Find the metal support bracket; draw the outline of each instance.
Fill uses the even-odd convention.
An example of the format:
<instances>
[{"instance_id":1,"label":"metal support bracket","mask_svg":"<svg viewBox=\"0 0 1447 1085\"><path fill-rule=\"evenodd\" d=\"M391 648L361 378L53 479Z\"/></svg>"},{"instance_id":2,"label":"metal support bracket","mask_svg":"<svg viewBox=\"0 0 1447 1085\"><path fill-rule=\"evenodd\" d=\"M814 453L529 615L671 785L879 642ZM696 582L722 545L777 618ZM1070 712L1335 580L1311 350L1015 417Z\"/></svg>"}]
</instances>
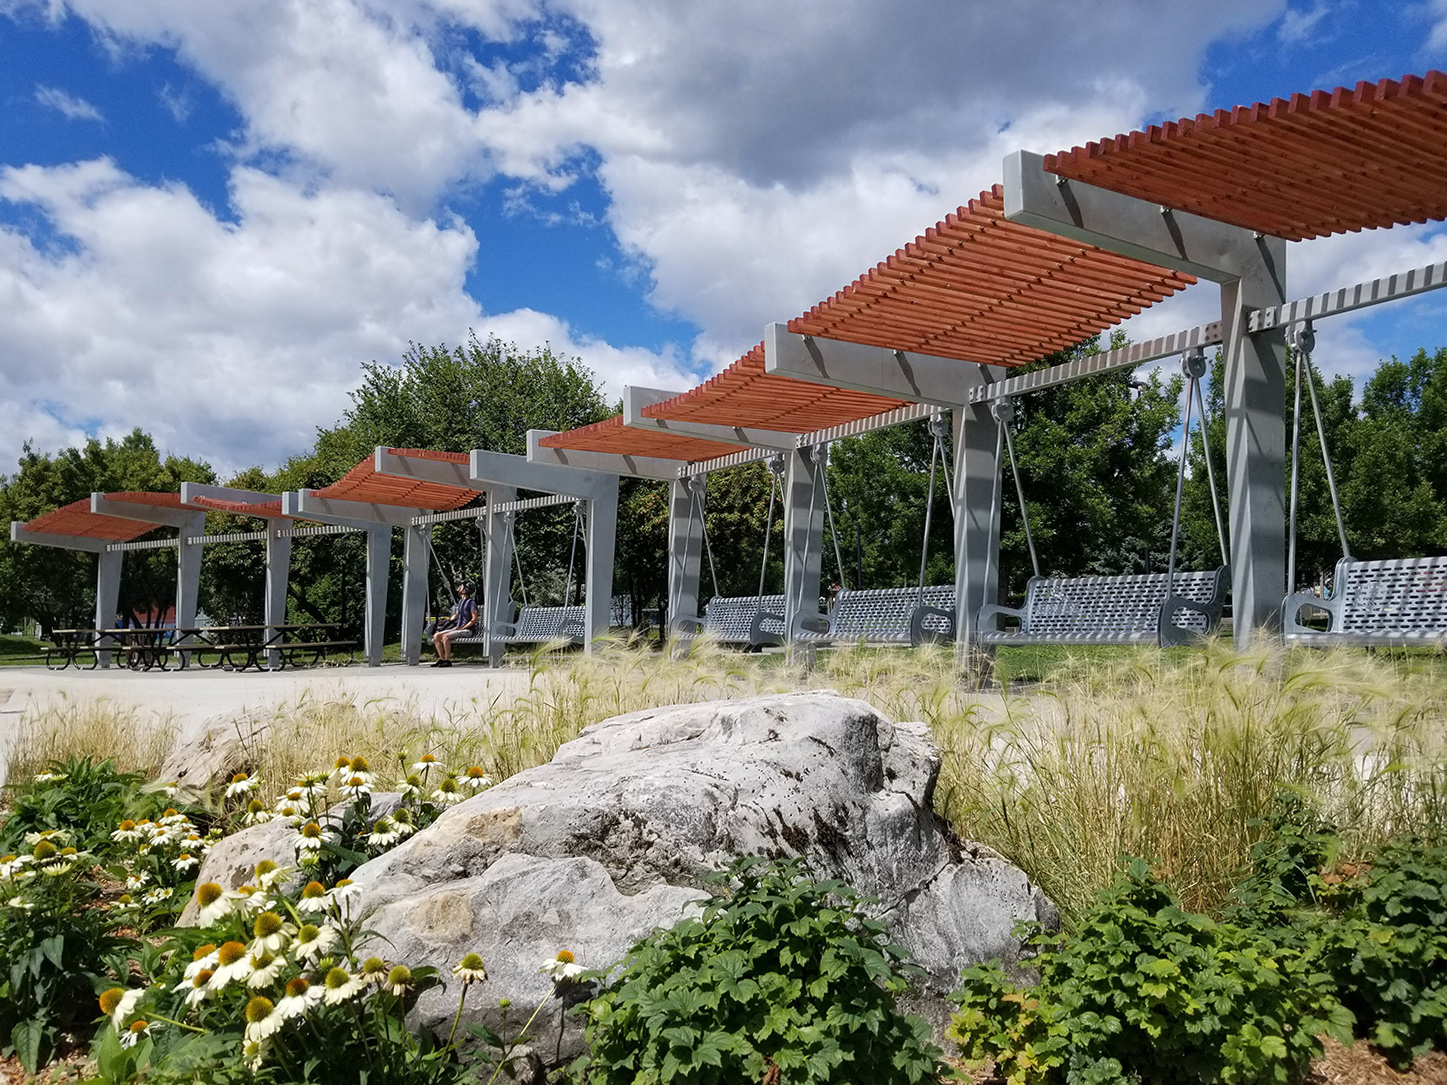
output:
<instances>
[{"instance_id":1,"label":"metal support bracket","mask_svg":"<svg viewBox=\"0 0 1447 1085\"><path fill-rule=\"evenodd\" d=\"M964 370L971 363L957 359L908 352L788 332L785 324L771 323L765 328L765 373L914 402L932 404L947 408L963 403L968 393Z\"/></svg>"},{"instance_id":2,"label":"metal support bracket","mask_svg":"<svg viewBox=\"0 0 1447 1085\"><path fill-rule=\"evenodd\" d=\"M770 430L751 427L704 423L643 414L645 409L675 398L680 392L630 386L625 386L623 400L623 424L628 427L691 437L723 443L781 450L791 450L796 446L798 434L791 432Z\"/></svg>"},{"instance_id":3,"label":"metal support bracket","mask_svg":"<svg viewBox=\"0 0 1447 1085\"><path fill-rule=\"evenodd\" d=\"M570 469L574 472L591 472L623 477L635 477L670 481L679 477L683 461L654 457L547 447L540 445L542 439L553 435L557 431L529 430L527 436L528 445L527 464L533 466ZM564 485L555 486L518 482L519 486L548 490L552 492L577 492ZM577 496L590 496L579 492ZM573 481L567 485L579 485Z\"/></svg>"}]
</instances>

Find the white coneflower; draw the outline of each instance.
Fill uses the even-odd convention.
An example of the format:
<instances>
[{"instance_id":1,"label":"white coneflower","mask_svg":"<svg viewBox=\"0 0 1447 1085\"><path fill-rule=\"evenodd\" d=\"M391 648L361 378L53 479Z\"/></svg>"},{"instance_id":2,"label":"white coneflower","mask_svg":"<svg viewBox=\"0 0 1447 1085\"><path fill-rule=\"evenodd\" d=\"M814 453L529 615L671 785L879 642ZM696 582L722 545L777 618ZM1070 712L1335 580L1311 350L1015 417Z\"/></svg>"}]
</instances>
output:
<instances>
[{"instance_id":1,"label":"white coneflower","mask_svg":"<svg viewBox=\"0 0 1447 1085\"><path fill-rule=\"evenodd\" d=\"M177 986L176 990L181 990L189 986L185 999L186 1005L193 1007L212 997L214 992L208 984L214 972L209 969L203 969L188 981L184 980Z\"/></svg>"},{"instance_id":2,"label":"white coneflower","mask_svg":"<svg viewBox=\"0 0 1447 1085\"><path fill-rule=\"evenodd\" d=\"M483 959L480 954L473 952L465 955L453 968L452 975L461 980L464 986L485 981L487 977Z\"/></svg>"},{"instance_id":3,"label":"white coneflower","mask_svg":"<svg viewBox=\"0 0 1447 1085\"><path fill-rule=\"evenodd\" d=\"M293 826L299 826L308 820L307 813L292 804L280 805L274 815L274 819L288 820Z\"/></svg>"},{"instance_id":4,"label":"white coneflower","mask_svg":"<svg viewBox=\"0 0 1447 1085\"><path fill-rule=\"evenodd\" d=\"M187 873L199 867L199 859L186 852L182 852L176 859L171 862L172 867L180 873Z\"/></svg>"},{"instance_id":5,"label":"white coneflower","mask_svg":"<svg viewBox=\"0 0 1447 1085\"><path fill-rule=\"evenodd\" d=\"M67 873L74 868L81 859L89 857L86 853L81 853L72 847L65 847L49 860L41 863L40 868L41 872L49 876L56 877Z\"/></svg>"},{"instance_id":6,"label":"white coneflower","mask_svg":"<svg viewBox=\"0 0 1447 1085\"><path fill-rule=\"evenodd\" d=\"M304 913L314 913L323 912L327 909L329 901L325 887L319 881L310 881L304 887L297 905L298 910Z\"/></svg>"},{"instance_id":7,"label":"white coneflower","mask_svg":"<svg viewBox=\"0 0 1447 1085\"><path fill-rule=\"evenodd\" d=\"M166 798L173 798L179 790L179 781L172 781L162 785L159 789Z\"/></svg>"},{"instance_id":8,"label":"white coneflower","mask_svg":"<svg viewBox=\"0 0 1447 1085\"><path fill-rule=\"evenodd\" d=\"M33 775L33 782L40 784L47 784L62 781L68 778L66 774L46 771Z\"/></svg>"},{"instance_id":9,"label":"white coneflower","mask_svg":"<svg viewBox=\"0 0 1447 1085\"><path fill-rule=\"evenodd\" d=\"M449 806L462 800L464 796L460 792L456 778L448 775L439 784L429 797L433 803L443 806Z\"/></svg>"},{"instance_id":10,"label":"white coneflower","mask_svg":"<svg viewBox=\"0 0 1447 1085\"><path fill-rule=\"evenodd\" d=\"M462 783L473 791L482 790L492 786L493 781L480 766L471 766L463 777Z\"/></svg>"},{"instance_id":11,"label":"white coneflower","mask_svg":"<svg viewBox=\"0 0 1447 1085\"><path fill-rule=\"evenodd\" d=\"M143 896L141 901L144 906L151 907L164 903L172 897L175 890L171 887L158 887L149 891Z\"/></svg>"},{"instance_id":12,"label":"white coneflower","mask_svg":"<svg viewBox=\"0 0 1447 1085\"><path fill-rule=\"evenodd\" d=\"M246 917L251 918L261 912L270 910L274 911L277 907L276 903L268 893L252 885L243 885L233 892L237 909Z\"/></svg>"},{"instance_id":13,"label":"white coneflower","mask_svg":"<svg viewBox=\"0 0 1447 1085\"><path fill-rule=\"evenodd\" d=\"M361 994L367 986L361 978L353 975L344 968L338 966L330 969L324 979L323 1001L328 1005L339 1005Z\"/></svg>"},{"instance_id":14,"label":"white coneflower","mask_svg":"<svg viewBox=\"0 0 1447 1085\"><path fill-rule=\"evenodd\" d=\"M416 832L416 827L412 820L410 812L404 808L394 811L391 816L394 828L404 839Z\"/></svg>"},{"instance_id":15,"label":"white coneflower","mask_svg":"<svg viewBox=\"0 0 1447 1085\"><path fill-rule=\"evenodd\" d=\"M248 1001L245 1011L246 1026L245 1033L245 1041L259 1043L275 1033L283 1023L282 1018L277 1014L275 1005L271 1000L261 996L254 996Z\"/></svg>"},{"instance_id":16,"label":"white coneflower","mask_svg":"<svg viewBox=\"0 0 1447 1085\"><path fill-rule=\"evenodd\" d=\"M350 879L343 878L337 881L332 889L328 891L329 898L340 908L344 910L355 900L360 893L360 888Z\"/></svg>"},{"instance_id":17,"label":"white coneflower","mask_svg":"<svg viewBox=\"0 0 1447 1085\"><path fill-rule=\"evenodd\" d=\"M375 984L380 984L384 981L388 974L390 967L381 957L372 956L366 959L360 968L359 975L364 982Z\"/></svg>"},{"instance_id":18,"label":"white coneflower","mask_svg":"<svg viewBox=\"0 0 1447 1085\"><path fill-rule=\"evenodd\" d=\"M398 964L389 970L381 986L385 990L397 997L402 998L413 989L414 979L411 969L407 966Z\"/></svg>"},{"instance_id":19,"label":"white coneflower","mask_svg":"<svg viewBox=\"0 0 1447 1085\"><path fill-rule=\"evenodd\" d=\"M12 853L0 857L0 879L9 879L22 872L32 860L29 855L17 855Z\"/></svg>"},{"instance_id":20,"label":"white coneflower","mask_svg":"<svg viewBox=\"0 0 1447 1085\"><path fill-rule=\"evenodd\" d=\"M286 879L291 872L290 868L282 866L269 859L264 859L254 867L254 876L259 887L263 889L271 889Z\"/></svg>"},{"instance_id":21,"label":"white coneflower","mask_svg":"<svg viewBox=\"0 0 1447 1085\"><path fill-rule=\"evenodd\" d=\"M217 965L208 985L215 990L221 990L233 982L244 979L252 970L251 959L246 944L235 941L228 941L219 946Z\"/></svg>"},{"instance_id":22,"label":"white coneflower","mask_svg":"<svg viewBox=\"0 0 1447 1085\"><path fill-rule=\"evenodd\" d=\"M553 958L544 963L540 971L550 977L555 984L575 978L584 971L583 967L576 963L574 955L571 951L565 949L561 951Z\"/></svg>"},{"instance_id":23,"label":"white coneflower","mask_svg":"<svg viewBox=\"0 0 1447 1085\"><path fill-rule=\"evenodd\" d=\"M187 826L191 825L189 817L173 808L169 808L164 811L159 823L163 826Z\"/></svg>"},{"instance_id":24,"label":"white coneflower","mask_svg":"<svg viewBox=\"0 0 1447 1085\"><path fill-rule=\"evenodd\" d=\"M319 852L324 843L334 843L337 838L337 834L329 828L325 828L317 822L309 821L301 826L294 841L294 847L304 852Z\"/></svg>"},{"instance_id":25,"label":"white coneflower","mask_svg":"<svg viewBox=\"0 0 1447 1085\"><path fill-rule=\"evenodd\" d=\"M352 777L361 777L369 784L373 781L373 777L370 766L365 757L359 756L351 758L348 775Z\"/></svg>"},{"instance_id":26,"label":"white coneflower","mask_svg":"<svg viewBox=\"0 0 1447 1085\"><path fill-rule=\"evenodd\" d=\"M131 913L139 910L140 905L130 893L122 893L117 899L113 909L120 913Z\"/></svg>"},{"instance_id":27,"label":"white coneflower","mask_svg":"<svg viewBox=\"0 0 1447 1085\"><path fill-rule=\"evenodd\" d=\"M125 819L119 825L117 829L110 834L112 841L122 843L137 842L145 836L144 830L139 829L136 822L130 819Z\"/></svg>"},{"instance_id":28,"label":"white coneflower","mask_svg":"<svg viewBox=\"0 0 1447 1085\"><path fill-rule=\"evenodd\" d=\"M124 989L119 987L109 989L100 996L99 1003L102 1013L110 1017L113 1028L118 1032L122 1031L135 1015L137 1007L146 992L145 988Z\"/></svg>"},{"instance_id":29,"label":"white coneflower","mask_svg":"<svg viewBox=\"0 0 1447 1085\"><path fill-rule=\"evenodd\" d=\"M244 825L250 826L270 822L276 815L267 806L263 800L256 798L249 801L245 814L241 818Z\"/></svg>"},{"instance_id":30,"label":"white coneflower","mask_svg":"<svg viewBox=\"0 0 1447 1085\"><path fill-rule=\"evenodd\" d=\"M196 948L193 952L192 960L186 967L183 973L183 979L192 980L198 972L214 970L218 960L218 951L216 945L208 943Z\"/></svg>"},{"instance_id":31,"label":"white coneflower","mask_svg":"<svg viewBox=\"0 0 1447 1085\"><path fill-rule=\"evenodd\" d=\"M268 910L258 914L253 923L253 941L250 948L253 954L278 954L287 943L290 933L288 926L277 912Z\"/></svg>"},{"instance_id":32,"label":"white coneflower","mask_svg":"<svg viewBox=\"0 0 1447 1085\"><path fill-rule=\"evenodd\" d=\"M417 762L413 763L410 767L411 772L416 773L425 778L432 773L446 772L445 768L435 755L429 753L421 756Z\"/></svg>"},{"instance_id":33,"label":"white coneflower","mask_svg":"<svg viewBox=\"0 0 1447 1085\"><path fill-rule=\"evenodd\" d=\"M120 1043L123 1048L132 1048L141 1041L149 1032L152 1026L149 1022L142 1020L136 1020L130 1024L126 1030L120 1033Z\"/></svg>"},{"instance_id":34,"label":"white coneflower","mask_svg":"<svg viewBox=\"0 0 1447 1085\"><path fill-rule=\"evenodd\" d=\"M389 817L383 817L375 822L372 830L367 837L366 842L368 846L385 848L393 845L402 839L402 834L397 831L393 822Z\"/></svg>"},{"instance_id":35,"label":"white coneflower","mask_svg":"<svg viewBox=\"0 0 1447 1085\"><path fill-rule=\"evenodd\" d=\"M198 922L201 927L209 927L231 912L235 898L224 891L219 883L212 882L198 884L195 894L195 899L199 909Z\"/></svg>"},{"instance_id":36,"label":"white coneflower","mask_svg":"<svg viewBox=\"0 0 1447 1085\"><path fill-rule=\"evenodd\" d=\"M254 989L263 989L270 986L278 980L287 963L286 957L280 956L273 956L269 954L262 954L251 957L252 971L246 978L247 987Z\"/></svg>"},{"instance_id":37,"label":"white coneflower","mask_svg":"<svg viewBox=\"0 0 1447 1085\"><path fill-rule=\"evenodd\" d=\"M420 776L413 773L397 783L396 789L404 799L418 798L423 792L423 782Z\"/></svg>"},{"instance_id":38,"label":"white coneflower","mask_svg":"<svg viewBox=\"0 0 1447 1085\"><path fill-rule=\"evenodd\" d=\"M333 768L328 776L329 782L336 782L340 780L342 776L350 771L351 757L344 755L337 758L334 764Z\"/></svg>"},{"instance_id":39,"label":"white coneflower","mask_svg":"<svg viewBox=\"0 0 1447 1085\"><path fill-rule=\"evenodd\" d=\"M4 902L5 906L14 910L24 912L34 911L36 906L33 902L20 895L15 895Z\"/></svg>"},{"instance_id":40,"label":"white coneflower","mask_svg":"<svg viewBox=\"0 0 1447 1085\"><path fill-rule=\"evenodd\" d=\"M337 942L340 936L335 929L327 925L308 924L299 927L291 947L292 956L299 962L308 963L328 953Z\"/></svg>"},{"instance_id":41,"label":"white coneflower","mask_svg":"<svg viewBox=\"0 0 1447 1085\"><path fill-rule=\"evenodd\" d=\"M369 795L372 789L368 778L360 774L355 774L346 778L340 788L343 796L349 801L354 803Z\"/></svg>"},{"instance_id":42,"label":"white coneflower","mask_svg":"<svg viewBox=\"0 0 1447 1085\"><path fill-rule=\"evenodd\" d=\"M305 797L323 798L326 794L328 785L328 774L324 772L311 772L298 779L295 789Z\"/></svg>"},{"instance_id":43,"label":"white coneflower","mask_svg":"<svg viewBox=\"0 0 1447 1085\"><path fill-rule=\"evenodd\" d=\"M305 977L295 977L286 984L283 997L277 1002L277 1012L283 1020L303 1015L310 1007L320 1001L324 994L324 988L312 985Z\"/></svg>"},{"instance_id":44,"label":"white coneflower","mask_svg":"<svg viewBox=\"0 0 1447 1085\"><path fill-rule=\"evenodd\" d=\"M244 772L239 772L233 776L225 792L225 797L229 799L249 794L257 789L260 781Z\"/></svg>"}]
</instances>

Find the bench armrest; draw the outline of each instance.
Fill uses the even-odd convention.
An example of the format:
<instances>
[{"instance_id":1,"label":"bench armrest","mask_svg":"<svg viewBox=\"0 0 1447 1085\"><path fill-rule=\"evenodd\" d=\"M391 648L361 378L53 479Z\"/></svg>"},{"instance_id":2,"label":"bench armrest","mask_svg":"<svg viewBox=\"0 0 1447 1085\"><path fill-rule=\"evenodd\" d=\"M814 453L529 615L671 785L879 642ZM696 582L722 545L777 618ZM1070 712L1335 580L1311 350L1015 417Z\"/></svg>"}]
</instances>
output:
<instances>
[{"instance_id":1,"label":"bench armrest","mask_svg":"<svg viewBox=\"0 0 1447 1085\"><path fill-rule=\"evenodd\" d=\"M1333 630L1340 622L1340 600L1324 598L1312 592L1298 592L1287 597L1282 604L1282 630L1284 634L1301 633L1313 633L1317 631L1301 623L1299 615L1303 609L1310 608L1325 612L1329 616L1328 631Z\"/></svg>"},{"instance_id":2,"label":"bench armrest","mask_svg":"<svg viewBox=\"0 0 1447 1085\"><path fill-rule=\"evenodd\" d=\"M981 607L977 614L977 629L981 632L1007 632L1001 627L1000 618L1012 618L1019 622L1022 629L1026 623L1026 612L1022 609L1011 608L990 604Z\"/></svg>"},{"instance_id":3,"label":"bench armrest","mask_svg":"<svg viewBox=\"0 0 1447 1085\"><path fill-rule=\"evenodd\" d=\"M705 627L705 619L695 616L677 616L671 620L669 624L671 632L676 635L696 636L702 633Z\"/></svg>"},{"instance_id":4,"label":"bench armrest","mask_svg":"<svg viewBox=\"0 0 1447 1085\"><path fill-rule=\"evenodd\" d=\"M508 637L515 635L517 630L517 623L512 621L506 622L500 621L494 623L491 631L493 636Z\"/></svg>"},{"instance_id":5,"label":"bench armrest","mask_svg":"<svg viewBox=\"0 0 1447 1085\"><path fill-rule=\"evenodd\" d=\"M910 645L916 647L926 643L937 644L951 643L957 634L956 613L954 609L947 609L926 605L915 607L910 616L909 623ZM945 620L948 626L947 632L924 628L924 621L932 616Z\"/></svg>"},{"instance_id":6,"label":"bench armrest","mask_svg":"<svg viewBox=\"0 0 1447 1085\"><path fill-rule=\"evenodd\" d=\"M760 609L754 615L750 623L749 634L749 644L755 646L775 646L784 644L784 637L780 634L763 628L763 622L772 621L782 626L784 621L783 615Z\"/></svg>"}]
</instances>

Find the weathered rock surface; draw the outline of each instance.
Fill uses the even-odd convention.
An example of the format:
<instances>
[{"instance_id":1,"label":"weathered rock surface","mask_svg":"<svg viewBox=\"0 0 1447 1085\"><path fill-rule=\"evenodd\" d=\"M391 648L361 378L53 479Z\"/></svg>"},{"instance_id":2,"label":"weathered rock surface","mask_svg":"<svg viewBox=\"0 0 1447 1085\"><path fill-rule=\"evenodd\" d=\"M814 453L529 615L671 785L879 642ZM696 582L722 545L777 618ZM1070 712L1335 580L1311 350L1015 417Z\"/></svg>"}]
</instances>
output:
<instances>
[{"instance_id":1,"label":"weathered rock surface","mask_svg":"<svg viewBox=\"0 0 1447 1085\"><path fill-rule=\"evenodd\" d=\"M448 968L467 951L481 952L492 978L469 1002L487 1023L498 1028L497 997L512 999L513 1030L552 990L538 967L566 947L587 967L604 968L619 959L639 935L682 918L705 874L742 855L806 856L819 874L837 877L880 900L877 910L927 974L916 1006L938 1025L948 1014L943 998L968 964L996 957L1014 963L1020 948L1010 931L1020 919L1054 920L1054 908L1020 871L986 848L960 842L932 812L931 801L941 759L923 724L891 724L863 701L817 692L655 709L603 721L560 749L551 763L519 774L453 808L425 831L354 872L364 924L392 943L386 953L396 960ZM558 1045L557 1014L548 1011L534 1025L538 1050L567 1056L580 1048L574 1024ZM426 1025L442 1027L456 1007L456 991L435 988L420 1000L417 1014Z\"/></svg>"},{"instance_id":2,"label":"weathered rock surface","mask_svg":"<svg viewBox=\"0 0 1447 1085\"><path fill-rule=\"evenodd\" d=\"M248 751L269 731L270 722L244 710L221 714L190 723L180 733L158 776L159 780L176 782L184 792L196 796L223 788L233 775L247 766L249 759Z\"/></svg>"}]
</instances>

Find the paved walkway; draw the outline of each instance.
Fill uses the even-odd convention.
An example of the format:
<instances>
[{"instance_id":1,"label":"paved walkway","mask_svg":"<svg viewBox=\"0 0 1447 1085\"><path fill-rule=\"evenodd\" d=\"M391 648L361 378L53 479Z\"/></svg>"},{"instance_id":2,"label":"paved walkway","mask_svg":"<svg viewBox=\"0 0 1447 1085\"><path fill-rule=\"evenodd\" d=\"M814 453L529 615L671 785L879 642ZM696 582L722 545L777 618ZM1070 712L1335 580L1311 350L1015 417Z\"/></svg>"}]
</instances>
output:
<instances>
[{"instance_id":1,"label":"paved walkway","mask_svg":"<svg viewBox=\"0 0 1447 1085\"><path fill-rule=\"evenodd\" d=\"M123 668L51 671L41 667L7 667L0 671L0 784L4 774L8 743L24 716L42 713L47 707L65 702L106 701L136 709L142 721L172 722L179 730L194 721L241 709L269 710L304 697L323 700L394 701L420 714L442 718L469 709L475 701L489 705L501 695L512 696L527 690L530 676L528 669L490 669L474 665L439 669L392 664L379 667L322 668L263 673L194 669L162 672L134 672Z\"/></svg>"}]
</instances>

